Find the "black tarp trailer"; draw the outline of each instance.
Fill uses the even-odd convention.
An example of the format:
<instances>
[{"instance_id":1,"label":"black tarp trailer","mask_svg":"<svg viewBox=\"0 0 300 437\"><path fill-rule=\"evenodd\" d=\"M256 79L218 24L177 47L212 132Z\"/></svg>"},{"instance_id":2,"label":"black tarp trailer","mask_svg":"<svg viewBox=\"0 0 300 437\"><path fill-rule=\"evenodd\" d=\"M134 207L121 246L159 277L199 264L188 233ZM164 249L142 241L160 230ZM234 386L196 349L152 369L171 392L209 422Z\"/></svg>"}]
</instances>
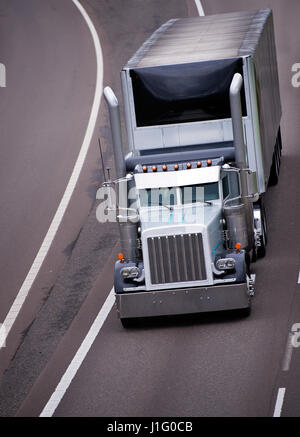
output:
<instances>
[{"instance_id":1,"label":"black tarp trailer","mask_svg":"<svg viewBox=\"0 0 300 437\"><path fill-rule=\"evenodd\" d=\"M253 289L253 280L250 274L250 261L264 254L266 242L266 225L262 197L270 182L276 183L278 179L281 147L280 127L281 109L272 10L247 11L192 18L170 20L156 31L141 47L122 70L121 75L129 153L124 157L118 102L111 89L105 88L104 93L110 111L117 178L121 187L128 182L135 185L139 201L138 222L125 221L123 215L119 221L122 255L115 268L115 288L118 313L124 324L130 318L243 308L249 311ZM168 222L155 223L143 221L150 211L141 204L141 192L156 187L176 187L177 192L186 186L207 186L208 181L214 181L219 188L214 201L206 202L211 208L202 206L203 217L192 225L185 221L183 196L176 207L182 220L175 224L171 207ZM239 175L237 197L232 196L232 184L227 198L224 190L225 173ZM202 205L196 198L189 203ZM131 199L126 207L131 212Z\"/></svg>"},{"instance_id":2,"label":"black tarp trailer","mask_svg":"<svg viewBox=\"0 0 300 437\"><path fill-rule=\"evenodd\" d=\"M129 170L139 161L153 162L155 153L162 153L172 159L172 153L191 152L214 157L222 153L230 159L233 153L233 141L229 100L228 97L230 84L234 73L238 72L242 74L244 81L242 96L245 140L247 147L248 164L250 169L257 172L259 192L264 193L267 187L276 140L280 130L281 108L272 11L268 9L249 12L237 12L201 17L170 20L162 26L150 37L130 60L121 73L129 151L131 152L127 159Z\"/></svg>"}]
</instances>

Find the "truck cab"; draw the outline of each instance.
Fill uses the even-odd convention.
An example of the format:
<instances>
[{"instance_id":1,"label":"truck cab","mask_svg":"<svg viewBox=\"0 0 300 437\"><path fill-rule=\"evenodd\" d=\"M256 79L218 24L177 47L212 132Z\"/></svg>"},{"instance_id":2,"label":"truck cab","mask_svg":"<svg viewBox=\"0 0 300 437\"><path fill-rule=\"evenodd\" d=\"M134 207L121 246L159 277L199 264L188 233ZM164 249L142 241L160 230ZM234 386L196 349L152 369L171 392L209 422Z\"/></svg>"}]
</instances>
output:
<instances>
[{"instance_id":1,"label":"truck cab","mask_svg":"<svg viewBox=\"0 0 300 437\"><path fill-rule=\"evenodd\" d=\"M249 310L254 290L254 280L250 273L250 263L265 253L266 239L266 223L263 205L263 196L271 179L278 179L281 146L280 127L281 110L272 11L266 10L230 13L203 17L170 20L158 29L142 46L128 62L121 73L128 152L125 156L121 130L118 101L110 88L105 88L104 94L109 109L118 189L122 205L117 205L122 252L115 266L115 292L118 313L122 321L134 318L236 309Z\"/></svg>"},{"instance_id":2,"label":"truck cab","mask_svg":"<svg viewBox=\"0 0 300 437\"><path fill-rule=\"evenodd\" d=\"M229 198L229 188L228 175L222 174L221 165L213 165L207 166L207 162L201 163L201 169L198 163L187 163L164 166L164 170L153 173L152 167L148 170L152 173L135 173L135 179L139 202L140 232L142 244L146 287L150 290L157 290L162 287L175 288L194 285L211 285L220 279L221 272L217 271L215 263L223 251L223 236L222 213L224 198ZM231 283L235 279L228 279Z\"/></svg>"},{"instance_id":3,"label":"truck cab","mask_svg":"<svg viewBox=\"0 0 300 437\"><path fill-rule=\"evenodd\" d=\"M136 213L133 217L132 228L136 230L136 238L138 242L134 259L125 257L116 262L115 277L115 287L118 309L125 320L140 317L168 314L177 314L240 308L248 309L253 289L253 282L249 272L249 257L246 251L242 249L243 239L247 238L247 227L241 202L240 176L234 167L223 163L223 159L208 160L152 165L137 165L130 179L134 192L131 196L130 210L135 209ZM224 217L224 210L227 204L229 208L238 208L239 212L233 224L239 227L238 233L241 237L241 244L237 239L236 233L230 240ZM136 307L137 301L141 301L141 306ZM195 300L198 293L200 298Z\"/></svg>"}]
</instances>

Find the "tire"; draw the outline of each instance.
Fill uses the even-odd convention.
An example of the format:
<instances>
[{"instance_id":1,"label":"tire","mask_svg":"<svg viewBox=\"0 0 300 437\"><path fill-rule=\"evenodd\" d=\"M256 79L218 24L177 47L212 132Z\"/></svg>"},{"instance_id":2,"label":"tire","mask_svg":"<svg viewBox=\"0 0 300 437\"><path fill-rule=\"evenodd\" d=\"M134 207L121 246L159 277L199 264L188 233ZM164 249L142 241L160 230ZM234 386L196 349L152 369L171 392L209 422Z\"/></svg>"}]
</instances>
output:
<instances>
[{"instance_id":1,"label":"tire","mask_svg":"<svg viewBox=\"0 0 300 437\"><path fill-rule=\"evenodd\" d=\"M260 211L261 228L260 245L253 250L252 262L255 262L258 258L262 258L265 256L266 252L266 248L268 239L267 234L267 224L265 208L263 200L263 198L261 198L254 206L255 209Z\"/></svg>"},{"instance_id":2,"label":"tire","mask_svg":"<svg viewBox=\"0 0 300 437\"><path fill-rule=\"evenodd\" d=\"M256 262L258 257L257 254L256 248L255 247L252 251L251 262L254 263Z\"/></svg>"},{"instance_id":3,"label":"tire","mask_svg":"<svg viewBox=\"0 0 300 437\"><path fill-rule=\"evenodd\" d=\"M258 247L257 254L258 258L262 258L264 257L266 253L267 237L267 227L265 210L263 202L261 204L261 215L262 221L261 226L262 230L262 234L260 238L260 243L262 244Z\"/></svg>"},{"instance_id":4,"label":"tire","mask_svg":"<svg viewBox=\"0 0 300 437\"><path fill-rule=\"evenodd\" d=\"M262 234L260 238L260 244L261 244L257 249L257 258L263 258L265 256L266 252L266 238L264 229L262 227Z\"/></svg>"},{"instance_id":5,"label":"tire","mask_svg":"<svg viewBox=\"0 0 300 437\"><path fill-rule=\"evenodd\" d=\"M266 213L263 198L261 198L261 204L263 220L263 223L265 235L266 246L268 242L268 225Z\"/></svg>"},{"instance_id":6,"label":"tire","mask_svg":"<svg viewBox=\"0 0 300 437\"><path fill-rule=\"evenodd\" d=\"M270 186L274 186L278 184L279 178L279 169L277 153L277 147L275 151L274 151L272 164L270 174L269 180L269 184Z\"/></svg>"},{"instance_id":7,"label":"tire","mask_svg":"<svg viewBox=\"0 0 300 437\"><path fill-rule=\"evenodd\" d=\"M282 147L281 134L280 129L279 129L273 154L272 166L271 167L268 185L271 186L277 185L279 180L279 176L281 160L281 153Z\"/></svg>"},{"instance_id":8,"label":"tire","mask_svg":"<svg viewBox=\"0 0 300 437\"><path fill-rule=\"evenodd\" d=\"M132 327L133 325L134 324L132 319L128 318L121 318L120 320L123 327L123 328L127 329Z\"/></svg>"},{"instance_id":9,"label":"tire","mask_svg":"<svg viewBox=\"0 0 300 437\"><path fill-rule=\"evenodd\" d=\"M240 310L237 311L239 311L239 315L244 318L249 317L251 314L252 309L251 300L249 303L249 306Z\"/></svg>"},{"instance_id":10,"label":"tire","mask_svg":"<svg viewBox=\"0 0 300 437\"><path fill-rule=\"evenodd\" d=\"M281 132L281 128L279 127L278 136L278 140L279 148L280 158L282 154L282 141Z\"/></svg>"}]
</instances>

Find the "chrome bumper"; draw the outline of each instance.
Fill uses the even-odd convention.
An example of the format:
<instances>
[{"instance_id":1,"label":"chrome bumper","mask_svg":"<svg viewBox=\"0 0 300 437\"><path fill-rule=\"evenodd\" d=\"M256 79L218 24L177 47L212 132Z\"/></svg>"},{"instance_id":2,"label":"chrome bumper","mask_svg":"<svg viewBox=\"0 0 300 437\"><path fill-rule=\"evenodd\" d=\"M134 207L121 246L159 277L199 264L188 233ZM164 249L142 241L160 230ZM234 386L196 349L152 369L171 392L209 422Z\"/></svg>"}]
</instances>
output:
<instances>
[{"instance_id":1,"label":"chrome bumper","mask_svg":"<svg viewBox=\"0 0 300 437\"><path fill-rule=\"evenodd\" d=\"M215 286L166 290L144 292L137 292L120 294L116 294L116 300L117 310L120 318L129 318L148 317L168 315L191 314L196 313L238 309L247 308L250 302L250 297L248 287L246 283L241 284L219 285Z\"/></svg>"}]
</instances>

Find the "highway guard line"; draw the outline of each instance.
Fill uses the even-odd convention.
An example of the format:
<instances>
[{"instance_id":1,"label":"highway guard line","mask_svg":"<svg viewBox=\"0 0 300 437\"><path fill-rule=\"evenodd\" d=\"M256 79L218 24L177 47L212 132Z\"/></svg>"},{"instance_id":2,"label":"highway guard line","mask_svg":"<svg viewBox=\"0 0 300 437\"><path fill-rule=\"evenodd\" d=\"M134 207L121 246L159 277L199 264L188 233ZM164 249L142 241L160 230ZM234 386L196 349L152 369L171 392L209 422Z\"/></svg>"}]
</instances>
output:
<instances>
[{"instance_id":1,"label":"highway guard line","mask_svg":"<svg viewBox=\"0 0 300 437\"><path fill-rule=\"evenodd\" d=\"M52 417L55 411L58 406L85 358L96 338L115 302L114 289L112 289L109 294L101 309L89 330L88 333L80 346L71 362L56 388L40 415L40 417Z\"/></svg>"},{"instance_id":2,"label":"highway guard line","mask_svg":"<svg viewBox=\"0 0 300 437\"><path fill-rule=\"evenodd\" d=\"M113 287L100 310L87 335L75 355L72 361L65 372L51 397L42 411L39 417L52 417L54 413L61 401L66 391L67 390L85 358L102 327L113 306L115 301L114 293L114 289ZM194 0L200 17L205 15L201 4L200 0ZM76 4L78 4L78 0L71 0Z\"/></svg>"},{"instance_id":3,"label":"highway guard line","mask_svg":"<svg viewBox=\"0 0 300 437\"><path fill-rule=\"evenodd\" d=\"M98 115L103 88L103 57L100 42L95 28L87 13L78 0L72 0L74 4L79 10L86 22L90 30L93 39L97 63L97 69L95 93L89 120L84 139L78 156L70 178L60 203L40 248L28 273L8 313L3 323L2 328L5 335L0 335L0 348L5 347L7 337L13 326L16 319L35 280L46 257L65 213L76 185L86 157L92 137Z\"/></svg>"},{"instance_id":4,"label":"highway guard line","mask_svg":"<svg viewBox=\"0 0 300 437\"><path fill-rule=\"evenodd\" d=\"M279 388L277 396L276 404L275 407L273 417L280 417L281 415L282 408L285 394L286 389L284 388Z\"/></svg>"},{"instance_id":5,"label":"highway guard line","mask_svg":"<svg viewBox=\"0 0 300 437\"><path fill-rule=\"evenodd\" d=\"M293 346L292 342L293 334L290 332L288 336L285 352L283 360L282 369L284 371L289 371L291 360L292 358Z\"/></svg>"},{"instance_id":6,"label":"highway guard line","mask_svg":"<svg viewBox=\"0 0 300 437\"><path fill-rule=\"evenodd\" d=\"M205 14L200 0L194 0L196 5L199 16L204 16Z\"/></svg>"}]
</instances>

